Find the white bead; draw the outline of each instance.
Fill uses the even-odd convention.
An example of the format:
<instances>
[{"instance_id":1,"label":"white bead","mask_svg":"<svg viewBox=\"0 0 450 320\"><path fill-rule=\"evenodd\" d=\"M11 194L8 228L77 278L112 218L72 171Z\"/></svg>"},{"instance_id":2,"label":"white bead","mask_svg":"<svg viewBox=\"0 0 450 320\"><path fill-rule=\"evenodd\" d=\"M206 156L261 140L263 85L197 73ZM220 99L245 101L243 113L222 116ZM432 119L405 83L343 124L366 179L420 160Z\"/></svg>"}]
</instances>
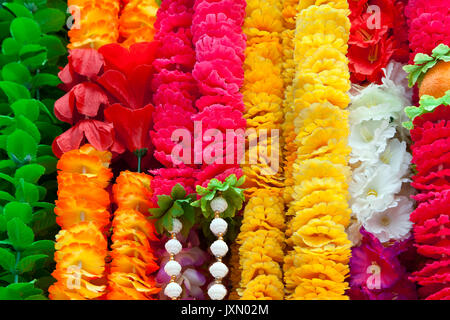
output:
<instances>
[{"instance_id":1,"label":"white bead","mask_svg":"<svg viewBox=\"0 0 450 320\"><path fill-rule=\"evenodd\" d=\"M169 260L164 267L164 271L170 276L177 276L180 274L181 270L181 266L177 261L173 260Z\"/></svg>"},{"instance_id":2,"label":"white bead","mask_svg":"<svg viewBox=\"0 0 450 320\"><path fill-rule=\"evenodd\" d=\"M179 253L182 249L182 246L180 242L176 239L171 239L166 242L165 247L166 251L170 254L174 254L175 255Z\"/></svg>"},{"instance_id":3,"label":"white bead","mask_svg":"<svg viewBox=\"0 0 450 320\"><path fill-rule=\"evenodd\" d=\"M211 210L212 208L213 212L217 212L221 213L225 211L227 209L228 205L227 201L223 198L223 197L219 196L215 198L210 202Z\"/></svg>"},{"instance_id":4,"label":"white bead","mask_svg":"<svg viewBox=\"0 0 450 320\"><path fill-rule=\"evenodd\" d=\"M228 268L224 263L220 262L215 262L210 266L209 270L212 276L217 279L221 279L225 277L228 273L229 269Z\"/></svg>"},{"instance_id":5,"label":"white bead","mask_svg":"<svg viewBox=\"0 0 450 320\"><path fill-rule=\"evenodd\" d=\"M175 233L179 233L182 229L182 225L181 221L176 218L173 219L173 223L172 230L169 232Z\"/></svg>"},{"instance_id":6,"label":"white bead","mask_svg":"<svg viewBox=\"0 0 450 320\"><path fill-rule=\"evenodd\" d=\"M225 241L221 240L217 240L213 242L210 247L212 254L216 257L223 257L227 254L228 250L228 247Z\"/></svg>"},{"instance_id":7,"label":"white bead","mask_svg":"<svg viewBox=\"0 0 450 320\"><path fill-rule=\"evenodd\" d=\"M218 236L220 233L224 235L227 229L227 223L224 219L220 218L215 218L211 221L210 228L210 229L214 235Z\"/></svg>"},{"instance_id":8,"label":"white bead","mask_svg":"<svg viewBox=\"0 0 450 320\"><path fill-rule=\"evenodd\" d=\"M176 298L180 296L182 292L182 288L181 287L178 283L174 282L170 282L166 287L164 291L165 295L166 295L170 298Z\"/></svg>"},{"instance_id":9,"label":"white bead","mask_svg":"<svg viewBox=\"0 0 450 320\"><path fill-rule=\"evenodd\" d=\"M222 284L213 284L208 290L208 294L211 299L214 300L223 300L227 293L227 291L224 285Z\"/></svg>"}]
</instances>

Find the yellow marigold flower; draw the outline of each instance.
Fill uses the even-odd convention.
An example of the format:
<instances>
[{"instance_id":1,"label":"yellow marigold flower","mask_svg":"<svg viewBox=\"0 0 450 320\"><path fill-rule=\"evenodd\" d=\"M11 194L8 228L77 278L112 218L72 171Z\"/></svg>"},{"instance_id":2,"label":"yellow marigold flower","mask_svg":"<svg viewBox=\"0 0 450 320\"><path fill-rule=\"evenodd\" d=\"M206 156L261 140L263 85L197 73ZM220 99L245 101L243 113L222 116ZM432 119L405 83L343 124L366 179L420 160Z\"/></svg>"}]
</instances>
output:
<instances>
[{"instance_id":1,"label":"yellow marigold flower","mask_svg":"<svg viewBox=\"0 0 450 320\"><path fill-rule=\"evenodd\" d=\"M242 298L244 300L283 300L284 296L284 287L283 283L279 278L274 275L259 275L249 282L246 287L243 291Z\"/></svg>"},{"instance_id":2,"label":"yellow marigold flower","mask_svg":"<svg viewBox=\"0 0 450 320\"><path fill-rule=\"evenodd\" d=\"M298 9L297 9L299 1L297 0L284 0L283 3L282 15L283 15L285 26L287 28L293 29L295 26L295 22L296 16L298 12Z\"/></svg>"},{"instance_id":3,"label":"yellow marigold flower","mask_svg":"<svg viewBox=\"0 0 450 320\"><path fill-rule=\"evenodd\" d=\"M82 48L93 48L97 49L103 45L117 42L119 36L118 27L118 18L120 7L120 0L106 1L80 0L69 0L67 4L75 19L74 24L68 33L71 42L68 46L69 49Z\"/></svg>"},{"instance_id":4,"label":"yellow marigold flower","mask_svg":"<svg viewBox=\"0 0 450 320\"><path fill-rule=\"evenodd\" d=\"M274 1L270 2L263 0L251 0L253 1L248 1L246 9L247 14L243 28L244 28L246 34L252 36L254 31L258 33L262 31L269 32L281 32L283 29L281 14L279 6L277 7L278 1Z\"/></svg>"},{"instance_id":5,"label":"yellow marigold flower","mask_svg":"<svg viewBox=\"0 0 450 320\"><path fill-rule=\"evenodd\" d=\"M302 10L307 8L310 6L318 6L326 4L330 5L332 8L339 9L348 9L348 2L345 0L303 0L299 2L299 10Z\"/></svg>"},{"instance_id":6,"label":"yellow marigold flower","mask_svg":"<svg viewBox=\"0 0 450 320\"><path fill-rule=\"evenodd\" d=\"M281 279L282 273L280 265L269 257L258 253L250 253L246 260L240 263L242 267L241 280L241 288L243 288L253 279L257 276L262 274L269 275L274 275Z\"/></svg>"},{"instance_id":7,"label":"yellow marigold flower","mask_svg":"<svg viewBox=\"0 0 450 320\"><path fill-rule=\"evenodd\" d=\"M313 219L299 229L292 235L292 239L295 244L300 246L321 247L331 244L338 246L344 245L350 242L347 237L344 226L333 221L331 216L325 216L319 219Z\"/></svg>"},{"instance_id":8,"label":"yellow marigold flower","mask_svg":"<svg viewBox=\"0 0 450 320\"><path fill-rule=\"evenodd\" d=\"M284 245L284 233L276 228L271 230L257 230L257 231L241 233L236 241L241 245L239 251L243 260L246 260L249 253L259 253L263 255L267 256L278 262L282 262L284 255L283 249Z\"/></svg>"},{"instance_id":9,"label":"yellow marigold flower","mask_svg":"<svg viewBox=\"0 0 450 320\"><path fill-rule=\"evenodd\" d=\"M123 9L119 21L119 29L120 35L124 40L123 45L128 47L137 42L147 42L152 41L156 32L154 28L154 24L156 20L156 14L159 7L155 0L130 0Z\"/></svg>"},{"instance_id":10,"label":"yellow marigold flower","mask_svg":"<svg viewBox=\"0 0 450 320\"><path fill-rule=\"evenodd\" d=\"M295 166L295 180L297 184L303 181L309 181L313 178L333 178L340 182L348 182L351 176L351 172L349 167L342 165L333 163L329 161L324 161L316 159L310 159L301 162Z\"/></svg>"},{"instance_id":11,"label":"yellow marigold flower","mask_svg":"<svg viewBox=\"0 0 450 320\"><path fill-rule=\"evenodd\" d=\"M351 251L352 243L347 243L340 246L326 246L319 248L313 248L295 247L294 250L295 254L299 257L306 255L314 258L312 259L325 259L339 263L344 265L348 264L349 259L351 255Z\"/></svg>"},{"instance_id":12,"label":"yellow marigold flower","mask_svg":"<svg viewBox=\"0 0 450 320\"><path fill-rule=\"evenodd\" d=\"M325 288L319 287L305 287L301 286L296 287L295 292L286 299L291 300L349 300L349 297L344 294L339 294Z\"/></svg>"}]
</instances>

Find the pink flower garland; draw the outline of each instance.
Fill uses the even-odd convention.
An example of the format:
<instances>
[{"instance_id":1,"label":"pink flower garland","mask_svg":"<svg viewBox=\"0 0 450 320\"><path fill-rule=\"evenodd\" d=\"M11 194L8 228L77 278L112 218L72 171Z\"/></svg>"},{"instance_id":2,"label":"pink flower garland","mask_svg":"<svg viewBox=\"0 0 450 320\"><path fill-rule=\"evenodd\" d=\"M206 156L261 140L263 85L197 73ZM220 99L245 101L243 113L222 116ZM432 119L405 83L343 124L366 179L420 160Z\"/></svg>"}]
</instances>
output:
<instances>
[{"instance_id":1,"label":"pink flower garland","mask_svg":"<svg viewBox=\"0 0 450 320\"><path fill-rule=\"evenodd\" d=\"M243 84L244 76L243 69L244 53L246 42L245 36L242 31L242 26L244 19L246 2L242 0L195 0L193 22L191 29L196 52L196 61L192 75L197 82L201 96L195 103L200 112L191 118L202 124L202 131L203 137L208 129L218 129L222 137L222 143L216 135L211 143L202 141L202 157L211 145L216 144L217 148L209 154L215 159L209 163L204 160L196 177L198 185L206 186L211 178L222 180L233 173L238 177L242 176L242 171L239 167L239 155L243 153L241 141L244 137L246 122L242 114L244 106L242 95L239 91ZM233 141L226 141L226 130L242 129L242 133L234 131ZM234 155L232 163L226 159L228 150L234 150Z\"/></svg>"}]
</instances>

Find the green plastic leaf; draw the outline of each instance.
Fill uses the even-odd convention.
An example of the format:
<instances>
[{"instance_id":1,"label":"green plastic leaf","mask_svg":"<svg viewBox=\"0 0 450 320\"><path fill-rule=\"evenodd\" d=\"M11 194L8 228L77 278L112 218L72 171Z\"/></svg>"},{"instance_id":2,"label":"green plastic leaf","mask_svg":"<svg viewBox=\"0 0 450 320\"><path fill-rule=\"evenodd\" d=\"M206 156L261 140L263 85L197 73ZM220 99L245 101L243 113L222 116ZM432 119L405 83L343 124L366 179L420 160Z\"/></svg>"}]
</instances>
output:
<instances>
[{"instance_id":1,"label":"green plastic leaf","mask_svg":"<svg viewBox=\"0 0 450 320\"><path fill-rule=\"evenodd\" d=\"M18 264L17 269L21 274L27 272L32 271L35 267L37 262L43 259L49 258L48 257L48 256L44 254L35 254L37 255L33 255L27 256L21 259Z\"/></svg>"},{"instance_id":2,"label":"green plastic leaf","mask_svg":"<svg viewBox=\"0 0 450 320\"><path fill-rule=\"evenodd\" d=\"M173 217L179 217L183 215L184 211L181 205L176 201L175 201L170 209L169 209L168 213Z\"/></svg>"},{"instance_id":3,"label":"green plastic leaf","mask_svg":"<svg viewBox=\"0 0 450 320\"><path fill-rule=\"evenodd\" d=\"M23 64L27 66L28 68L33 69L41 68L47 61L47 48L41 45L37 44L27 44L22 47L19 52L19 56Z\"/></svg>"},{"instance_id":4,"label":"green plastic leaf","mask_svg":"<svg viewBox=\"0 0 450 320\"><path fill-rule=\"evenodd\" d=\"M26 132L31 136L33 137L36 143L39 143L41 138L40 132L34 122L33 122L24 116L20 115L16 117L16 128L22 130Z\"/></svg>"},{"instance_id":5,"label":"green plastic leaf","mask_svg":"<svg viewBox=\"0 0 450 320\"><path fill-rule=\"evenodd\" d=\"M23 166L16 171L15 174L15 178L19 179L22 178L27 182L33 183L35 184L45 172L45 168L42 166L38 164L30 164Z\"/></svg>"},{"instance_id":6,"label":"green plastic leaf","mask_svg":"<svg viewBox=\"0 0 450 320\"><path fill-rule=\"evenodd\" d=\"M49 256L53 255L55 250L54 247L54 242L50 240L39 240L32 243L31 246L27 247L25 251L23 252L23 256L26 256L40 254L44 254Z\"/></svg>"},{"instance_id":7,"label":"green plastic leaf","mask_svg":"<svg viewBox=\"0 0 450 320\"><path fill-rule=\"evenodd\" d=\"M24 85L30 82L31 80L31 76L29 71L25 66L21 64L16 62L12 62L7 64L2 68L1 73L3 80L7 81L11 81L20 84Z\"/></svg>"},{"instance_id":8,"label":"green plastic leaf","mask_svg":"<svg viewBox=\"0 0 450 320\"><path fill-rule=\"evenodd\" d=\"M426 54L421 53L417 53L414 58L414 63L417 64L423 64L425 63L433 60L433 57L430 56Z\"/></svg>"},{"instance_id":9,"label":"green plastic leaf","mask_svg":"<svg viewBox=\"0 0 450 320\"><path fill-rule=\"evenodd\" d=\"M8 98L8 101L11 103L21 99L30 99L30 94L26 87L23 86L14 82L8 81L0 81L0 88L5 94Z\"/></svg>"},{"instance_id":10,"label":"green plastic leaf","mask_svg":"<svg viewBox=\"0 0 450 320\"><path fill-rule=\"evenodd\" d=\"M45 173L48 174L55 172L56 170L57 159L55 157L51 156L41 156L36 159L36 163L44 167L45 169Z\"/></svg>"},{"instance_id":11,"label":"green plastic leaf","mask_svg":"<svg viewBox=\"0 0 450 320\"><path fill-rule=\"evenodd\" d=\"M41 197L40 190L41 187L35 185L31 183L26 182L22 179L20 179L19 183L17 186L15 196L17 200L30 203L38 202ZM44 190L45 192L45 187Z\"/></svg>"},{"instance_id":12,"label":"green plastic leaf","mask_svg":"<svg viewBox=\"0 0 450 320\"><path fill-rule=\"evenodd\" d=\"M31 121L35 122L38 118L40 113L40 109L42 104L40 101L32 99L20 99L22 100L18 100L11 105L11 109L13 110L15 116L17 117L21 115L25 116L26 117Z\"/></svg>"},{"instance_id":13,"label":"green plastic leaf","mask_svg":"<svg viewBox=\"0 0 450 320\"><path fill-rule=\"evenodd\" d=\"M40 294L38 295L33 295L29 296L23 300L48 300L44 295Z\"/></svg>"},{"instance_id":14,"label":"green plastic leaf","mask_svg":"<svg viewBox=\"0 0 450 320\"><path fill-rule=\"evenodd\" d=\"M51 35L45 35L39 40L39 44L47 49L47 59L49 60L53 60L57 59L61 56L65 55L67 52L66 48L58 37Z\"/></svg>"},{"instance_id":15,"label":"green plastic leaf","mask_svg":"<svg viewBox=\"0 0 450 320\"><path fill-rule=\"evenodd\" d=\"M432 50L432 56L436 58L439 58L450 53L450 47L441 43Z\"/></svg>"},{"instance_id":16,"label":"green plastic leaf","mask_svg":"<svg viewBox=\"0 0 450 320\"><path fill-rule=\"evenodd\" d=\"M7 223L5 218L4 215L0 215L0 232L5 232L6 230L6 225Z\"/></svg>"},{"instance_id":17,"label":"green plastic leaf","mask_svg":"<svg viewBox=\"0 0 450 320\"><path fill-rule=\"evenodd\" d=\"M33 18L33 16L31 12L24 6L16 3L4 3L3 5L13 12L16 17L20 17Z\"/></svg>"},{"instance_id":18,"label":"green plastic leaf","mask_svg":"<svg viewBox=\"0 0 450 320\"><path fill-rule=\"evenodd\" d=\"M38 42L41 35L41 31L38 23L30 18L22 17L14 19L11 23L10 28L11 36L15 39L20 43L24 45L28 44L32 44Z\"/></svg>"},{"instance_id":19,"label":"green plastic leaf","mask_svg":"<svg viewBox=\"0 0 450 320\"><path fill-rule=\"evenodd\" d=\"M42 33L57 32L61 30L66 21L66 17L64 13L57 9L51 8L45 8L37 11L34 15L35 20L40 25Z\"/></svg>"},{"instance_id":20,"label":"green plastic leaf","mask_svg":"<svg viewBox=\"0 0 450 320\"><path fill-rule=\"evenodd\" d=\"M0 248L0 265L4 270L9 271L11 272L15 267L15 256L10 252L6 249L2 248Z\"/></svg>"},{"instance_id":21,"label":"green plastic leaf","mask_svg":"<svg viewBox=\"0 0 450 320\"><path fill-rule=\"evenodd\" d=\"M26 225L23 221L18 218L13 218L12 220L8 221L7 226L7 233L10 240L13 246L17 251L21 251L25 249L33 243L34 239L34 234L32 229Z\"/></svg>"},{"instance_id":22,"label":"green plastic leaf","mask_svg":"<svg viewBox=\"0 0 450 320\"><path fill-rule=\"evenodd\" d=\"M15 295L19 295L22 299L25 299L31 296L42 294L43 292L42 290L35 287L34 284L35 280L31 282L25 283L20 283L10 284L7 288L11 293Z\"/></svg>"},{"instance_id":23,"label":"green plastic leaf","mask_svg":"<svg viewBox=\"0 0 450 320\"><path fill-rule=\"evenodd\" d=\"M50 86L54 87L61 83L61 82L57 76L52 74L44 73L40 73L33 77L31 81L33 88L39 88L45 86Z\"/></svg>"},{"instance_id":24,"label":"green plastic leaf","mask_svg":"<svg viewBox=\"0 0 450 320\"><path fill-rule=\"evenodd\" d=\"M15 130L7 139L7 148L8 156L13 160L18 161L22 163L30 162L36 158L37 146L36 142L32 136L26 132L22 130Z\"/></svg>"},{"instance_id":25,"label":"green plastic leaf","mask_svg":"<svg viewBox=\"0 0 450 320\"><path fill-rule=\"evenodd\" d=\"M13 201L15 201L15 198L8 193L3 191L0 191L0 200Z\"/></svg>"},{"instance_id":26,"label":"green plastic leaf","mask_svg":"<svg viewBox=\"0 0 450 320\"><path fill-rule=\"evenodd\" d=\"M21 47L21 44L14 39L12 38L6 38L2 43L2 53L7 56L14 56L18 55Z\"/></svg>"},{"instance_id":27,"label":"green plastic leaf","mask_svg":"<svg viewBox=\"0 0 450 320\"><path fill-rule=\"evenodd\" d=\"M167 195L160 195L159 194L157 203L160 209L166 210L170 208L172 204L173 201L171 197Z\"/></svg>"},{"instance_id":28,"label":"green plastic leaf","mask_svg":"<svg viewBox=\"0 0 450 320\"><path fill-rule=\"evenodd\" d=\"M174 199L182 199L186 196L186 192L182 185L178 183L172 188L171 193L171 197Z\"/></svg>"},{"instance_id":29,"label":"green plastic leaf","mask_svg":"<svg viewBox=\"0 0 450 320\"><path fill-rule=\"evenodd\" d=\"M27 203L15 202L10 202L5 205L4 210L4 214L6 221L9 221L15 218L19 219L26 224L30 223L32 219L32 210L31 206Z\"/></svg>"}]
</instances>

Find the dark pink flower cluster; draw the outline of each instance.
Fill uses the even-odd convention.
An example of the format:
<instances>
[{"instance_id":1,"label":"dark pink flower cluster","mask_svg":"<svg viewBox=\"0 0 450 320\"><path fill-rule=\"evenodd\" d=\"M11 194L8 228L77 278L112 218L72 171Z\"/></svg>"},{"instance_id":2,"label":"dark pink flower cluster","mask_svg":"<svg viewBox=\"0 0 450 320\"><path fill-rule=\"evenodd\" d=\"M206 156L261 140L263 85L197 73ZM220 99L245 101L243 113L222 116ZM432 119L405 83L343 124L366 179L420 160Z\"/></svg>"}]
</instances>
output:
<instances>
[{"instance_id":1,"label":"dark pink flower cluster","mask_svg":"<svg viewBox=\"0 0 450 320\"><path fill-rule=\"evenodd\" d=\"M414 119L414 129L411 130L413 162L416 168L416 174L413 178L412 185L420 192L414 197L418 204L416 210L412 213L410 218L414 225L414 235L418 253L426 258L419 271L413 273L411 279L423 287L418 290L421 297L430 300L450 299L450 137L450 114L447 106L441 105L432 112L424 114Z\"/></svg>"},{"instance_id":2,"label":"dark pink flower cluster","mask_svg":"<svg viewBox=\"0 0 450 320\"><path fill-rule=\"evenodd\" d=\"M352 300L412 300L417 299L415 285L408 280L408 273L404 266L407 257L411 248L410 240L399 241L385 247L375 236L361 228L361 233L363 236L360 246L352 248L352 256L350 260L350 283L351 287L348 292L349 295Z\"/></svg>"},{"instance_id":3,"label":"dark pink flower cluster","mask_svg":"<svg viewBox=\"0 0 450 320\"><path fill-rule=\"evenodd\" d=\"M192 76L192 71L195 61L195 53L192 41L191 29L194 0L163 0L158 11L155 26L156 32L155 39L161 42L161 46L158 51L153 66L156 71L152 85L154 93L153 100L155 106L154 119L155 124L151 133L152 141L155 148L154 157L166 167L170 168L179 167L179 163L172 158L171 154L178 142L171 139L175 130L187 131L192 139L193 126L191 116L197 112L194 104L198 94L196 83ZM191 142L183 140L183 150L189 151ZM193 160L185 161L193 164Z\"/></svg>"},{"instance_id":4,"label":"dark pink flower cluster","mask_svg":"<svg viewBox=\"0 0 450 320\"><path fill-rule=\"evenodd\" d=\"M412 63L415 55L419 53L431 54L431 51L438 45L442 43L450 46L450 0L410 0L405 10L408 21L409 29L409 36L410 48L412 52L410 56L410 63Z\"/></svg>"},{"instance_id":5,"label":"dark pink flower cluster","mask_svg":"<svg viewBox=\"0 0 450 320\"><path fill-rule=\"evenodd\" d=\"M202 151L203 163L197 175L197 184L206 186L210 179L215 178L222 180L231 174L243 175L238 163L244 151L243 139L246 122L242 114L244 105L242 95L239 91L244 81L243 63L246 39L242 31L242 26L244 19L246 2L242 0L195 0L193 22L191 29L196 52L196 61L193 72L193 76L197 83L201 96L195 103L199 111L192 119L202 124ZM209 156L213 160L204 159L205 155ZM230 160L230 154L233 150Z\"/></svg>"}]
</instances>

